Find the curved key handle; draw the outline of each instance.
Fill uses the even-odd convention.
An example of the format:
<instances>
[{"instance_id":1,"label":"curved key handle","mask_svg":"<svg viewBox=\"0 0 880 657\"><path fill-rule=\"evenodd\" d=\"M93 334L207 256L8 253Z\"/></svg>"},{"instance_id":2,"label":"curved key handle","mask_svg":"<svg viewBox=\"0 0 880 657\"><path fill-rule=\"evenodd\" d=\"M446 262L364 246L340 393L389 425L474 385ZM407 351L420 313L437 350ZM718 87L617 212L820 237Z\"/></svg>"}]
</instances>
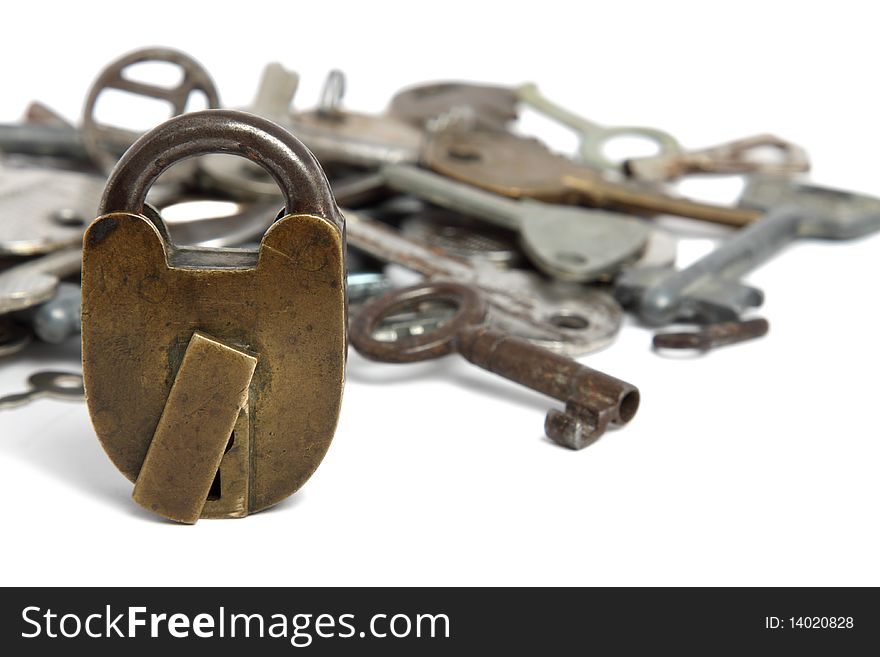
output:
<instances>
[{"instance_id":1,"label":"curved key handle","mask_svg":"<svg viewBox=\"0 0 880 657\"><path fill-rule=\"evenodd\" d=\"M360 353L373 360L392 363L414 362L442 357L456 351L456 340L464 328L483 323L487 312L485 303L480 295L472 288L449 282L432 282L387 293L367 303L351 324L350 341ZM393 341L382 341L375 337L383 322L397 311L423 303L438 300L450 301L456 308L454 316L436 328L420 335L407 335Z\"/></svg>"},{"instance_id":2,"label":"curved key handle","mask_svg":"<svg viewBox=\"0 0 880 657\"><path fill-rule=\"evenodd\" d=\"M678 153L670 153L626 160L623 165L627 176L647 183L670 182L690 174L759 174L777 176L787 176L808 171L811 165L805 150L797 145L770 134L760 134L704 149ZM778 154L778 158L762 158L760 154L770 149Z\"/></svg>"},{"instance_id":3,"label":"curved key handle","mask_svg":"<svg viewBox=\"0 0 880 657\"><path fill-rule=\"evenodd\" d=\"M216 86L207 71L196 61L185 53L170 48L145 48L128 54L111 63L101 72L89 91L84 107L82 123L82 134L85 147L96 163L107 173L111 171L121 150L137 138L139 134L132 131L100 124L96 120L94 114L97 101L104 91L112 89L166 101L172 106L172 115L184 114L189 99L194 92L204 93L209 108L220 108L220 101ZM179 66L183 73L181 81L177 86L171 88L132 80L123 73L129 66L150 61L166 62Z\"/></svg>"},{"instance_id":4,"label":"curved key handle","mask_svg":"<svg viewBox=\"0 0 880 657\"><path fill-rule=\"evenodd\" d=\"M526 83L517 88L519 99L537 111L559 122L577 132L580 138L579 157L584 164L599 169L621 170L627 158L617 161L604 154L604 146L610 140L622 137L635 137L655 143L658 149L658 154L679 154L682 149L677 139L663 130L639 126L603 126L575 114L554 103L542 95L534 83Z\"/></svg>"},{"instance_id":5,"label":"curved key handle","mask_svg":"<svg viewBox=\"0 0 880 657\"><path fill-rule=\"evenodd\" d=\"M22 405L42 396L46 396L62 400L77 401L83 400L85 395L82 375L74 373L59 371L42 371L33 374L29 377L27 382L29 390L25 392L10 395L0 398L0 408L10 408Z\"/></svg>"},{"instance_id":6,"label":"curved key handle","mask_svg":"<svg viewBox=\"0 0 880 657\"><path fill-rule=\"evenodd\" d=\"M163 172L177 162L194 156L218 152L239 155L261 165L279 186L284 197L287 214L309 214L334 219L341 228L342 221L322 169L309 150L287 130L264 118L234 110L205 110L177 116L158 126L137 140L122 157L110 176L100 206L99 215L115 212L143 213L146 195L151 186Z\"/></svg>"}]
</instances>

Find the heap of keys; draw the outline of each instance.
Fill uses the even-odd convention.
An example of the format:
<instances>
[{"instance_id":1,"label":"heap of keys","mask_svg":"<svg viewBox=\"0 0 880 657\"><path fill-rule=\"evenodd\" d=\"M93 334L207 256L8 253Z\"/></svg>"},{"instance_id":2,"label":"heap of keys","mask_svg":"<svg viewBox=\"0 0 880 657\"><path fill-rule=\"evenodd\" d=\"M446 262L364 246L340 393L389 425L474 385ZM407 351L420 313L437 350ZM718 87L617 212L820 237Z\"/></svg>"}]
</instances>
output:
<instances>
[{"instance_id":1,"label":"heap of keys","mask_svg":"<svg viewBox=\"0 0 880 657\"><path fill-rule=\"evenodd\" d=\"M88 232L110 176L120 199L133 187L143 191L144 201L122 203L156 231L169 259L191 270L210 269L210 254L227 248L225 268L246 268L292 208L277 182L286 178L258 157L232 158L207 152L147 181L131 153L145 150L142 134L96 120L107 90L169 101L171 118L186 114L192 94L202 94L208 108L201 118L173 125L190 126L186 139L223 145L212 130L239 109L260 117L313 153L344 222L348 344L368 359L399 363L458 356L548 397L544 431L555 443L577 451L598 440L609 426L623 427L636 417L642 393L635 384L588 367L590 353L612 347L627 312L643 330L660 330L643 343L659 355L686 350L698 354L767 336L771 323L757 314L765 293L745 280L748 273L802 238L846 243L880 230L880 198L805 182L810 165L805 149L774 134L745 135L721 144L687 144L659 127L618 125L562 107L533 82L512 86L459 81L428 81L389 91L386 110L371 114L350 108L345 99L348 80L340 70L330 70L318 98L300 99L298 74L275 62L254 73L254 99L244 107L225 107L211 75L190 55L163 47L130 52L109 63L84 93L82 118L72 121L33 100L21 121L0 126L0 365L53 344L73 345L74 359L64 371L34 372L22 389L5 391L0 408L14 408L38 399L83 399L78 346L84 322L87 336L109 334L90 302L82 305L83 236L92 252L113 232L112 221ZM715 250L685 268L676 266L677 239L657 218L666 215L721 226L725 234ZM680 196L671 184L693 176L740 175L746 183L739 201L730 206ZM575 134L579 145L573 153L555 153L535 135L524 135L517 123L522 109L537 111ZM100 275L139 276L135 292L153 303L172 304L188 285L117 262ZM131 67L154 61L177 66L184 73L177 88L159 88L131 79ZM621 136L653 141L657 154L610 159L605 144ZM246 355L259 351L205 311L201 321ZM85 390L103 390L114 363L107 361L86 374ZM223 204L227 211L172 218L182 206L205 201ZM156 362L180 364L188 347L175 335ZM324 264L294 248L291 262L313 278ZM193 519L204 512L201 488L185 517ZM86 366L98 348L87 338ZM208 464L203 487L213 482L214 464ZM316 398L300 410L322 406ZM335 217L331 203L321 211Z\"/></svg>"}]
</instances>

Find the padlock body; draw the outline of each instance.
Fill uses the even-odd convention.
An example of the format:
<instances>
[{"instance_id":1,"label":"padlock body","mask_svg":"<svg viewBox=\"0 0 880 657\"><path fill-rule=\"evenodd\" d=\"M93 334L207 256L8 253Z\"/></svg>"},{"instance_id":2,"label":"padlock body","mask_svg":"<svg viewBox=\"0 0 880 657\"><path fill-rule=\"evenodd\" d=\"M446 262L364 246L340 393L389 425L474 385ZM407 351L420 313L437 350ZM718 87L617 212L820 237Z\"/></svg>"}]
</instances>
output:
<instances>
[{"instance_id":1,"label":"padlock body","mask_svg":"<svg viewBox=\"0 0 880 657\"><path fill-rule=\"evenodd\" d=\"M274 505L300 488L319 465L330 444L337 423L343 387L346 352L346 320L343 237L338 225L314 215L289 215L275 222L265 235L258 253L232 249L179 249L170 244L154 222L142 215L118 212L99 217L86 232L83 255L82 309L83 368L88 406L97 435L114 464L133 482L137 479L189 342L197 331L254 355L259 359L249 386L246 405L233 433L241 435L238 445L232 439L219 471L227 474L214 498L208 498L202 517L239 517ZM224 386L225 381L204 380L203 386Z\"/></svg>"}]
</instances>

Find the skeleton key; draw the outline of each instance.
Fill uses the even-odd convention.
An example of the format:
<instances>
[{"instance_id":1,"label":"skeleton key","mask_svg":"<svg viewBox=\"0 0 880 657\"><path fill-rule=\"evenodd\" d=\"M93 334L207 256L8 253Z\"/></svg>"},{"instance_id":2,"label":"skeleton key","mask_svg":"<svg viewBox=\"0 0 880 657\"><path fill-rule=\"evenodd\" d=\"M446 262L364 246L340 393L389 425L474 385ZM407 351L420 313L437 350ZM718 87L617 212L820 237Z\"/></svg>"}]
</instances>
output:
<instances>
[{"instance_id":1,"label":"skeleton key","mask_svg":"<svg viewBox=\"0 0 880 657\"><path fill-rule=\"evenodd\" d=\"M0 398L0 409L19 407L41 397L51 397L56 399L72 401L82 401L84 397L84 392L82 375L68 372L54 371L41 371L30 376L27 383L29 389L25 392L8 395Z\"/></svg>"},{"instance_id":2,"label":"skeleton key","mask_svg":"<svg viewBox=\"0 0 880 657\"><path fill-rule=\"evenodd\" d=\"M506 87L460 82L438 82L408 87L395 94L386 113L399 118L416 127L435 131L450 127L461 121L471 123L474 129L502 131L506 130L508 124L518 117L518 97L515 91Z\"/></svg>"},{"instance_id":3,"label":"skeleton key","mask_svg":"<svg viewBox=\"0 0 880 657\"><path fill-rule=\"evenodd\" d=\"M342 163L367 167L372 167L389 163L416 162L421 151L423 136L422 131L393 116L387 115L370 115L345 111L341 107L346 81L341 71L335 70L329 74L322 92L320 105L314 110L296 113L292 118L291 130L315 153L322 163Z\"/></svg>"},{"instance_id":4,"label":"skeleton key","mask_svg":"<svg viewBox=\"0 0 880 657\"><path fill-rule=\"evenodd\" d=\"M741 227L757 219L761 213L749 209L720 206L672 196L632 183L618 183L607 180L600 173L576 164L549 151L543 143L507 133L447 131L433 136L426 147L423 160L427 166L444 175L505 196L553 202L573 203L645 215L668 214Z\"/></svg>"},{"instance_id":5,"label":"skeleton key","mask_svg":"<svg viewBox=\"0 0 880 657\"><path fill-rule=\"evenodd\" d=\"M880 230L880 199L844 191L802 185L772 179L755 181L744 193L743 201L758 205L757 198L783 200L782 204L769 211L763 219L736 233L715 250L683 270L650 269L626 271L617 281L616 295L621 302L632 307L647 324L662 325L681 319L715 322L736 320L747 308L760 305L764 299L760 290L738 283L738 278L770 258L791 242L801 238L836 240L854 239Z\"/></svg>"},{"instance_id":6,"label":"skeleton key","mask_svg":"<svg viewBox=\"0 0 880 657\"><path fill-rule=\"evenodd\" d=\"M536 110L570 128L578 134L580 140L579 157L584 164L595 169L620 170L622 163L609 158L604 152L604 145L612 139L623 137L634 137L654 142L660 155L672 155L681 152L681 147L676 139L667 132L654 128L635 126L623 126L605 127L579 116L557 105L542 95L534 83L526 83L516 89L519 99Z\"/></svg>"},{"instance_id":7,"label":"skeleton key","mask_svg":"<svg viewBox=\"0 0 880 657\"><path fill-rule=\"evenodd\" d=\"M598 350L608 345L619 330L622 318L621 310L609 295L580 285L546 281L534 273L515 270L504 271L487 262L470 261L448 255L441 250L403 237L395 230L362 214L345 210L348 243L382 260L390 261L422 274L431 280L449 280L470 285L480 290L490 307L490 320L497 327L555 351L575 356Z\"/></svg>"},{"instance_id":8,"label":"skeleton key","mask_svg":"<svg viewBox=\"0 0 880 657\"><path fill-rule=\"evenodd\" d=\"M782 176L805 172L810 169L809 159L803 148L773 135L762 134L699 150L663 154L626 160L623 166L628 176L644 183L670 182L689 174L756 174ZM765 149L772 149L781 157L777 160L756 157Z\"/></svg>"},{"instance_id":9,"label":"skeleton key","mask_svg":"<svg viewBox=\"0 0 880 657\"><path fill-rule=\"evenodd\" d=\"M615 272L627 263L637 258L645 248L650 232L645 224L628 216L602 211L553 205L530 200L513 200L413 167L400 165L383 167L382 174L390 186L447 208L486 220L519 233L522 247L537 267L546 273L561 280L576 282L590 281Z\"/></svg>"},{"instance_id":10,"label":"skeleton key","mask_svg":"<svg viewBox=\"0 0 880 657\"><path fill-rule=\"evenodd\" d=\"M633 386L485 324L488 309L480 294L474 288L456 283L434 282L407 288L384 295L366 304L354 321L351 332L351 344L366 358L385 362L402 363L436 358L455 352L482 368L562 401L567 405L564 413L554 408L548 412L545 424L546 434L556 442L573 449L582 449L597 440L610 424L624 425L633 418L639 406L639 391ZM451 301L457 310L453 318L432 331L391 341L379 341L375 336L383 320L399 310L425 301Z\"/></svg>"}]
</instances>

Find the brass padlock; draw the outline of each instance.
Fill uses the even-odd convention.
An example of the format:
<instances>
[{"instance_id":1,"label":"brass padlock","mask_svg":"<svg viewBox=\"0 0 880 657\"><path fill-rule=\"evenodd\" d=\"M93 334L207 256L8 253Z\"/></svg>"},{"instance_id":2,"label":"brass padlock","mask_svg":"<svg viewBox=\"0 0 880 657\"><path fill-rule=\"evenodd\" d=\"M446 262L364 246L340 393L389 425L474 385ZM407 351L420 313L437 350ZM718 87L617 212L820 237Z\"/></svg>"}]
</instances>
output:
<instances>
[{"instance_id":1,"label":"brass padlock","mask_svg":"<svg viewBox=\"0 0 880 657\"><path fill-rule=\"evenodd\" d=\"M108 180L99 214L84 237L82 284L83 370L88 407L96 433L114 464L135 484L133 498L144 507L176 521L194 523L199 518L241 517L274 505L300 488L320 464L334 434L341 402L346 354L346 313L344 224L322 169L310 152L292 134L266 119L236 111L208 110L177 116L144 135L125 153ZM146 192L161 173L184 158L215 152L238 154L258 163L278 182L286 201L286 214L270 225L258 250L183 247L172 244L161 217L145 203Z\"/></svg>"}]
</instances>

